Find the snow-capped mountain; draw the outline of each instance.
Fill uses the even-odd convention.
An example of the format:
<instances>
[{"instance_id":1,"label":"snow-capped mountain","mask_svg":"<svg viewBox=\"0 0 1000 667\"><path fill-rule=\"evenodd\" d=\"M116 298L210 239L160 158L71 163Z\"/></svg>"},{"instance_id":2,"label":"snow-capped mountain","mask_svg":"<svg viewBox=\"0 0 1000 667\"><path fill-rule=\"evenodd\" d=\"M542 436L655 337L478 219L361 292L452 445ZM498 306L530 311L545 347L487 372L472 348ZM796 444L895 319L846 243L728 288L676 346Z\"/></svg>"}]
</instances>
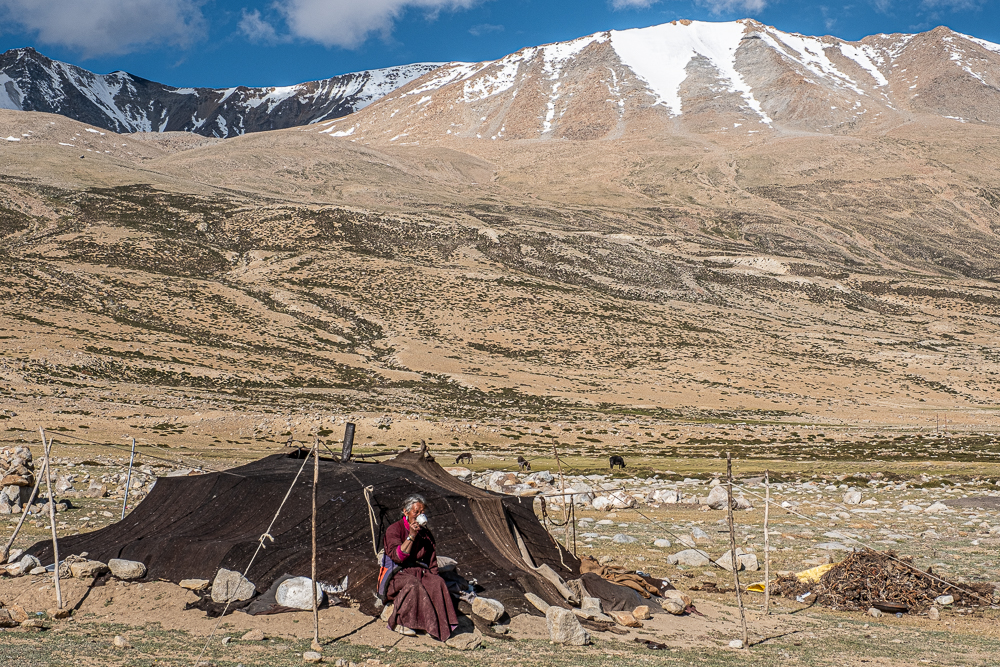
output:
<instances>
[{"instance_id":1,"label":"snow-capped mountain","mask_svg":"<svg viewBox=\"0 0 1000 667\"><path fill-rule=\"evenodd\" d=\"M393 92L359 114L324 123L321 131L333 136L400 143L455 137L490 140L539 139L606 139L627 136L661 136L666 132L709 132L739 135L784 131L850 134L888 129L924 113L971 123L1000 123L1000 46L941 27L918 35L876 34L857 42L787 33L747 19L724 23L681 21L639 29L602 32L568 42L526 48L497 61L447 64Z\"/></svg>"},{"instance_id":2,"label":"snow-capped mountain","mask_svg":"<svg viewBox=\"0 0 1000 667\"><path fill-rule=\"evenodd\" d=\"M252 88L243 86L225 89L171 87L120 72L98 75L76 66L49 59L30 48L10 50L0 55L0 108L55 113L119 133L147 131L187 131L207 136L228 137L253 132L299 126L339 117L359 110L393 90L435 69L439 63L421 63L360 72L284 87Z\"/></svg>"}]
</instances>

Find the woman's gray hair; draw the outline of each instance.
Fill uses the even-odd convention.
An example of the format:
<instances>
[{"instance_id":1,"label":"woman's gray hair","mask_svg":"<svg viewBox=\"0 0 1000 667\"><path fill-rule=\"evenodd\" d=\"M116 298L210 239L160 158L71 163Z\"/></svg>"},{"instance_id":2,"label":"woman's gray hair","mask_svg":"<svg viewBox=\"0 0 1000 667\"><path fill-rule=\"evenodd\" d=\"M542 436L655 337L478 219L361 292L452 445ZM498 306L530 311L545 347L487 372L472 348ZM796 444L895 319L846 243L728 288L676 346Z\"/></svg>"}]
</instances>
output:
<instances>
[{"instance_id":1,"label":"woman's gray hair","mask_svg":"<svg viewBox=\"0 0 1000 667\"><path fill-rule=\"evenodd\" d=\"M410 509L414 504L419 503L426 507L427 505L426 499L421 495L417 494L413 494L406 497L402 505L402 512L404 513Z\"/></svg>"}]
</instances>

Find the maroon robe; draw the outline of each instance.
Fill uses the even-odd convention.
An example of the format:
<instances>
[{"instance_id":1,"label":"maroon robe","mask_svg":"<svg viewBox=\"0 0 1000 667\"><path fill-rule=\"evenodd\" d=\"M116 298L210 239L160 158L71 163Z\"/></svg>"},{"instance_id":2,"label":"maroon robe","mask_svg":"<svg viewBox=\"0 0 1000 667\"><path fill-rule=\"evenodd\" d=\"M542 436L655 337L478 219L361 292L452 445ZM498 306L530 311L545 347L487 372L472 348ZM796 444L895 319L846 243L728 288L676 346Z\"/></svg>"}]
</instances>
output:
<instances>
[{"instance_id":1,"label":"maroon robe","mask_svg":"<svg viewBox=\"0 0 1000 667\"><path fill-rule=\"evenodd\" d=\"M435 543L432 535L427 528L422 528L416 536L409 555L403 553L400 547L409 535L409 523L405 517L387 528L384 542L385 552L393 561L402 566L391 579L386 596L395 605L387 625L394 630L398 624L414 630L423 630L436 639L443 641L447 640L458 623L457 615L445 582L438 574Z\"/></svg>"}]
</instances>

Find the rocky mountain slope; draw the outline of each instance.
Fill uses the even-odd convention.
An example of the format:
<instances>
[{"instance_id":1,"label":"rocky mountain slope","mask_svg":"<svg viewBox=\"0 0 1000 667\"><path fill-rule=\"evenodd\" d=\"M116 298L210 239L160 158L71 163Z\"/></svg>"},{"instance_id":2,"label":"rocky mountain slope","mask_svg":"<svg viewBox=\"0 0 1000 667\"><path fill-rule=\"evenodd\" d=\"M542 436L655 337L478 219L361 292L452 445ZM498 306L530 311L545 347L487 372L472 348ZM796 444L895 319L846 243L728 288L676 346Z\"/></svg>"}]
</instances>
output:
<instances>
[{"instance_id":1,"label":"rocky mountain slope","mask_svg":"<svg viewBox=\"0 0 1000 667\"><path fill-rule=\"evenodd\" d=\"M323 130L332 136L390 142L438 141L458 137L490 140L549 139L583 140L646 137L685 132L729 134L742 140L784 132L811 132L854 135L885 130L927 114L964 123L1000 123L1000 46L941 27L921 34L872 35L858 42L790 34L748 19L729 23L677 22L638 29L602 32L568 42L526 48L497 61L448 64L398 89L364 112L326 123Z\"/></svg>"},{"instance_id":2,"label":"rocky mountain slope","mask_svg":"<svg viewBox=\"0 0 1000 667\"><path fill-rule=\"evenodd\" d=\"M55 113L117 133L181 131L222 138L307 124L338 117L357 111L394 89L436 68L435 63L421 63L360 72L284 87L253 88L242 86L224 89L170 87L122 72L98 75L76 66L52 60L30 48L9 50L0 56L0 109Z\"/></svg>"}]
</instances>

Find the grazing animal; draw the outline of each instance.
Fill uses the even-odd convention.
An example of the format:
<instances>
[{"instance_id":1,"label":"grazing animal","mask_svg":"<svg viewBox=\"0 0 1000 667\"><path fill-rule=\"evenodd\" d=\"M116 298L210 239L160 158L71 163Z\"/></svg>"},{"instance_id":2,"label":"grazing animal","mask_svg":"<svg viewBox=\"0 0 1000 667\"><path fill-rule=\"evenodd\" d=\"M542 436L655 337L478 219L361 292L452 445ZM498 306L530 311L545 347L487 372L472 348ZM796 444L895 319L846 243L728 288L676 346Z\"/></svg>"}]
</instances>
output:
<instances>
[{"instance_id":1,"label":"grazing animal","mask_svg":"<svg viewBox=\"0 0 1000 667\"><path fill-rule=\"evenodd\" d=\"M473 458L472 453L466 452L459 454L456 458L455 463L458 464L465 462L471 463L473 462Z\"/></svg>"},{"instance_id":2,"label":"grazing animal","mask_svg":"<svg viewBox=\"0 0 1000 667\"><path fill-rule=\"evenodd\" d=\"M517 461L519 466L519 470L524 471L530 471L531 469L530 462L522 456L518 455Z\"/></svg>"},{"instance_id":3,"label":"grazing animal","mask_svg":"<svg viewBox=\"0 0 1000 667\"><path fill-rule=\"evenodd\" d=\"M624 469L626 466L625 461L623 457L619 455L613 455L609 457L610 469L614 469L617 465L620 469Z\"/></svg>"}]
</instances>

